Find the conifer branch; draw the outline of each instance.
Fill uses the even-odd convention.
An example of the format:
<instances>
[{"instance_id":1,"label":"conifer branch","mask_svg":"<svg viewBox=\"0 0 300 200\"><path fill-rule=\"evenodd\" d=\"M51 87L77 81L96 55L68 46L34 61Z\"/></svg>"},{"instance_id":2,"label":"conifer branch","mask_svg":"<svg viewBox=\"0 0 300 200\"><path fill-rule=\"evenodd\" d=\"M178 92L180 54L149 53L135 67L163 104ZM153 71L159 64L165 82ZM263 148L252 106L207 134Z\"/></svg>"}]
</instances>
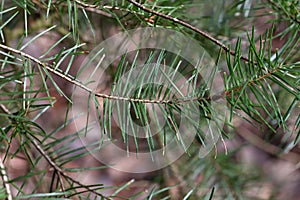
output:
<instances>
[{"instance_id":1,"label":"conifer branch","mask_svg":"<svg viewBox=\"0 0 300 200\"><path fill-rule=\"evenodd\" d=\"M204 98L204 97L181 98L175 99L168 99L164 100L156 99L145 99L125 97L119 96L109 95L101 93L97 93L79 81L72 77L54 69L48 64L42 62L38 59L24 52L7 46L0 43L0 48L4 49L9 51L20 55L32 61L41 66L52 73L73 84L83 89L87 92L96 96L96 97L113 100L126 101L138 103L153 104L159 104L182 103L186 103L195 101L212 100L217 100L231 94L231 91L238 91L242 89L243 85L237 86L233 88L229 88L229 89L213 96ZM253 85L257 82L261 80L271 76L280 70L280 66L270 71L269 71L262 75L252 80L247 81L248 86ZM297 90L297 88L296 88L292 90Z\"/></svg>"},{"instance_id":2,"label":"conifer branch","mask_svg":"<svg viewBox=\"0 0 300 200\"><path fill-rule=\"evenodd\" d=\"M112 198L107 197L96 191L92 189L88 186L83 184L79 181L76 180L70 176L66 173L65 174L64 170L59 167L48 155L38 143L36 138L32 137L31 138L32 143L39 152L45 159L50 165L52 167L53 167L58 174L58 175L70 180L71 181L75 184L79 185L80 187L84 188L88 191L99 196L104 199L110 200Z\"/></svg>"},{"instance_id":3,"label":"conifer branch","mask_svg":"<svg viewBox=\"0 0 300 200\"><path fill-rule=\"evenodd\" d=\"M203 36L215 44L219 46L224 50L234 56L237 54L237 53L229 48L224 44L220 41L210 35L204 31L182 20L177 18L172 17L172 16L161 13L146 7L143 5L135 1L131 0L126 0L131 3L137 7L145 11L173 22L177 24L179 24L197 33ZM243 56L240 56L241 59L247 62L249 62L251 61L247 58Z\"/></svg>"},{"instance_id":4,"label":"conifer branch","mask_svg":"<svg viewBox=\"0 0 300 200\"><path fill-rule=\"evenodd\" d=\"M76 180L70 176L53 161L38 143L38 139L31 135L30 140L37 150L48 163L55 171L58 175L60 184L63 192L67 191L66 190L63 183L62 177L63 177L70 180L71 181L75 184L79 185L81 187L86 189L86 190L99 196L103 199L111 200L111 198L107 197L92 189L88 186L83 184L79 181ZM1 156L0 159L0 166L1 174L5 188L6 188L6 192L8 196L7 200L13 200L9 184L6 182L8 182L8 178L5 169ZM4 105L0 103L0 107L4 113L9 114L7 115L12 115L12 114Z\"/></svg>"}]
</instances>

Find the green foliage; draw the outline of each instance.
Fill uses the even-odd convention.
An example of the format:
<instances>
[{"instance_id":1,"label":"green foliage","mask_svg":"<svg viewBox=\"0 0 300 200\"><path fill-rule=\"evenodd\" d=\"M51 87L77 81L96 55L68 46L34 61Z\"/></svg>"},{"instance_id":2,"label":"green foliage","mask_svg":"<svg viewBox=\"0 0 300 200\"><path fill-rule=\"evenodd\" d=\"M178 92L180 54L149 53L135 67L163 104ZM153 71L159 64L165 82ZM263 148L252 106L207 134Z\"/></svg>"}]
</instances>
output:
<instances>
[{"instance_id":1,"label":"green foliage","mask_svg":"<svg viewBox=\"0 0 300 200\"><path fill-rule=\"evenodd\" d=\"M233 138L235 127L235 119L258 128L262 132L267 132L263 141L276 147L276 151L270 153L281 156L282 152L289 154L294 147L299 146L300 137L300 64L299 57L300 4L298 0L262 1L243 0L237 1L214 0L206 1L185 0L173 1L158 0L150 1L139 1L35 0L9 1L1 0L0 7L0 123L1 176L0 199L9 199L13 196L18 199L71 199L75 196L79 199L113 199L122 196L134 181L129 181L120 186L108 186L100 181L95 184L85 184L75 178L77 174L107 170L108 166L72 166L77 162L82 162L94 152L98 151L104 141L95 141L87 146L78 146L79 137L85 137L91 130L92 124L88 124L93 108L103 137L107 135L116 140L120 139L128 153L133 150L137 153L145 151L144 142L148 152L153 153L157 147L163 148L174 136L187 154L170 166L162 170L163 175L147 192L139 191L126 198L131 199L145 198L150 199L230 199L259 198L248 194L254 184L256 186L263 182L258 171L252 170L251 166L243 167L235 157L239 149L231 149L227 155L226 145L216 143L214 149L225 149L222 153L201 158L197 150L206 144L200 128L218 120L213 118L213 110L210 97L210 89L197 73L197 69L178 53L152 49L130 52L113 61L105 72L108 79L102 86L110 92L97 93L90 87L93 83L93 77L107 58L103 57L97 60L104 50L100 48L90 62L98 63L86 82L82 82L79 78L88 68L76 69L77 59L88 54L99 43L117 32L139 27L160 27L177 31L192 39L207 50L214 62L213 68L208 76L213 80L216 73L222 73L224 89L220 95L226 99L229 115L224 127L218 127L218 135L223 143L225 137ZM67 134L63 130L74 125L74 121L81 116L70 116L69 110L76 96L65 87L67 83L86 92L88 101L86 121L85 125L78 130L68 129ZM181 117L198 132L191 146L186 146L183 138L187 133L179 130ZM45 115L58 106L60 101L64 102L64 123L45 126L55 121L55 117L45 120ZM18 159L24 161L27 167L22 174L15 175L8 170L12 161ZM158 125L158 114L167 122L156 136L156 129L145 130L145 126L153 121ZM151 68L142 68L137 75L130 72L138 69L139 61L144 56L143 66L155 65ZM143 131L151 135L144 141L138 138L138 133ZM47 48L38 47L42 38L46 38ZM116 120L119 125L120 131L114 136ZM206 65L206 58L199 58L199 65ZM161 81L161 85L147 84L150 80L154 82ZM195 121L195 110L201 122ZM180 73L185 78L185 82L175 73ZM174 188L180 188L181 192L174 193ZM163 69L166 64L170 67L170 71ZM127 132L132 132L132 137L128 137ZM135 91L131 92L131 87L137 87ZM174 89L167 91L163 86ZM171 184L167 181L175 178ZM116 113L116 119L111 116Z\"/></svg>"}]
</instances>

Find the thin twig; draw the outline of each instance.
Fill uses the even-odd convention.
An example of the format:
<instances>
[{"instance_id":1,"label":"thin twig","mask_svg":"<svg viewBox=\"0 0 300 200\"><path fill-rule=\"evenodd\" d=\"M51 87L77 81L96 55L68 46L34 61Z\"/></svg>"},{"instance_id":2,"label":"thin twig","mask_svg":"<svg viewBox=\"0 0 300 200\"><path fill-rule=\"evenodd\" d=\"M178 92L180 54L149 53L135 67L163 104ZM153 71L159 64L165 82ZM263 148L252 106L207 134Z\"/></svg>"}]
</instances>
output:
<instances>
[{"instance_id":1,"label":"thin twig","mask_svg":"<svg viewBox=\"0 0 300 200\"><path fill-rule=\"evenodd\" d=\"M100 9L99 9L97 5L91 5L78 0L75 0L75 2L81 6L83 8L88 11L98 14L108 17L111 17L109 18L113 17L113 15L104 11Z\"/></svg>"},{"instance_id":2,"label":"thin twig","mask_svg":"<svg viewBox=\"0 0 300 200\"><path fill-rule=\"evenodd\" d=\"M5 188L7 196L7 198L5 199L9 200L13 200L13 199L9 183L7 182L9 181L5 168L2 158L0 156L0 167L2 179L3 180L3 184Z\"/></svg>"},{"instance_id":3,"label":"thin twig","mask_svg":"<svg viewBox=\"0 0 300 200\"><path fill-rule=\"evenodd\" d=\"M0 107L3 111L5 113L9 115L11 115L11 113L4 105L0 103Z\"/></svg>"},{"instance_id":4,"label":"thin twig","mask_svg":"<svg viewBox=\"0 0 300 200\"><path fill-rule=\"evenodd\" d=\"M131 0L126 0L129 2L133 4L137 7L145 11L150 13L168 20L181 25L203 36L214 43L219 46L227 52L234 56L236 56L236 52L231 50L224 44L220 41L216 39L204 31L184 21L177 18L172 17L172 16L161 13L146 7L143 5L135 1ZM251 61L247 58L243 56L239 57L244 61L249 62Z\"/></svg>"}]
</instances>

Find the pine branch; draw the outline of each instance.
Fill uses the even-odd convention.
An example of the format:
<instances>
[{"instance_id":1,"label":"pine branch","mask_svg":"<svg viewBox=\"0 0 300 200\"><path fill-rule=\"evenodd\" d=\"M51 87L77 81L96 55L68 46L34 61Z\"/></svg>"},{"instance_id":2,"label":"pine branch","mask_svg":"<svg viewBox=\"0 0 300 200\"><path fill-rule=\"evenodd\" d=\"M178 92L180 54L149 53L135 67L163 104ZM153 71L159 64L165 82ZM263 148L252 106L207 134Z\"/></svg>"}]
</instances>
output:
<instances>
[{"instance_id":1,"label":"pine branch","mask_svg":"<svg viewBox=\"0 0 300 200\"><path fill-rule=\"evenodd\" d=\"M187 103L195 101L199 101L216 100L221 99L219 98L229 97L233 91L236 92L241 91L245 84L249 86L255 85L258 82L272 76L281 69L280 66L274 68L270 71L268 71L252 80L247 80L247 83L240 83L241 85L236 86L232 88L228 88L228 89L220 93L213 96L207 97L206 98L202 97L182 98L162 100L156 99L132 98L119 96L109 95L101 93L97 93L83 84L78 80L77 80L72 77L61 72L56 70L48 64L42 62L38 59L24 52L7 46L0 43L0 48L4 49L9 51L20 55L36 63L52 73L73 84L96 96L96 97L113 100L135 102L135 103L156 104L170 104ZM297 91L297 88L294 88L295 92Z\"/></svg>"},{"instance_id":2,"label":"pine branch","mask_svg":"<svg viewBox=\"0 0 300 200\"><path fill-rule=\"evenodd\" d=\"M181 25L203 36L214 43L215 44L219 46L224 50L234 56L236 53L228 48L227 46L220 41L210 35L204 31L184 21L162 13L153 10L145 7L145 6L137 2L132 0L127 0L131 3L143 10L150 13L168 20ZM88 11L108 17L113 17L113 15L102 10L96 5L94 5L88 4L78 0L74 0L80 7L85 9ZM103 6L104 9L119 10L130 12L137 14L136 12L126 9L119 7L105 5L107 6ZM247 62L251 62L250 61L247 57L241 56L241 59ZM63 4L61 5L67 6L67 4ZM147 20L147 21L151 23L151 20Z\"/></svg>"},{"instance_id":3,"label":"pine branch","mask_svg":"<svg viewBox=\"0 0 300 200\"><path fill-rule=\"evenodd\" d=\"M37 150L44 158L49 164L56 172L59 178L59 181L63 192L67 191L66 190L63 183L62 177L69 180L83 188L84 188L88 191L97 195L104 199L111 200L111 198L107 197L96 191L76 180L70 176L54 162L37 142L39 140L34 137L35 136L30 136L30 140ZM12 200L12 196L8 182L8 179L2 159L0 157L0 167L1 173L8 197L8 200ZM9 115L13 115L4 105L0 103L0 107L5 113ZM66 195L65 192L64 195Z\"/></svg>"},{"instance_id":4,"label":"pine branch","mask_svg":"<svg viewBox=\"0 0 300 200\"><path fill-rule=\"evenodd\" d=\"M164 14L148 8L141 4L135 1L131 0L126 0L131 3L137 7L145 11L168 20L177 24L179 24L197 33L203 36L215 44L219 46L224 50L234 56L237 54L235 51L233 51L220 41L210 35L204 31L184 21L177 18L175 18L169 15ZM249 62L251 61L247 58L243 56L240 56L241 59L247 62Z\"/></svg>"},{"instance_id":5,"label":"pine branch","mask_svg":"<svg viewBox=\"0 0 300 200\"><path fill-rule=\"evenodd\" d=\"M59 178L59 180L63 193L64 191L64 195L67 199L67 197L65 193L66 189L63 183L62 177L69 180L90 192L99 196L104 199L110 200L111 198L105 196L86 185L82 184L81 182L76 180L70 176L54 162L38 143L38 139L33 136L30 136L30 140L37 150L42 156L56 172ZM3 177L3 181L5 186L8 197L8 200L12 200L12 198L9 184L7 183L8 179L2 159L0 157L0 164L1 176ZM0 103L0 107L5 113L9 115L13 115L4 105Z\"/></svg>"},{"instance_id":6,"label":"pine branch","mask_svg":"<svg viewBox=\"0 0 300 200\"><path fill-rule=\"evenodd\" d=\"M112 198L107 197L96 191L90 188L90 187L83 184L79 181L76 180L70 176L66 173L65 173L63 169L62 169L57 165L56 164L48 155L38 143L36 139L32 137L30 138L32 142L32 143L39 152L46 160L57 172L59 175L69 180L83 188L84 188L88 191L99 196L104 199L110 200Z\"/></svg>"}]
</instances>

